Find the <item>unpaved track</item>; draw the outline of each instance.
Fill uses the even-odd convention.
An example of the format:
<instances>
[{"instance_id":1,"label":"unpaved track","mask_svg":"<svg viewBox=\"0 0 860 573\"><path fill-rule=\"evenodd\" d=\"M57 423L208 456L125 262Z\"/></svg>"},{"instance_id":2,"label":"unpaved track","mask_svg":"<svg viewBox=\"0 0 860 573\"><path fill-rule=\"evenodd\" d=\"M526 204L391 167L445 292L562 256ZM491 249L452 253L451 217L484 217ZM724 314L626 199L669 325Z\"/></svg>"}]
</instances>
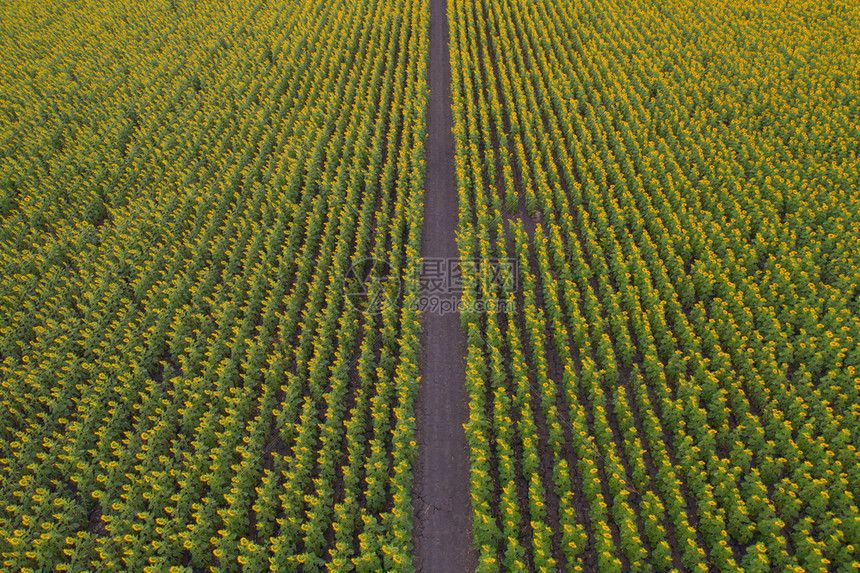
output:
<instances>
[{"instance_id":1,"label":"unpaved track","mask_svg":"<svg viewBox=\"0 0 860 573\"><path fill-rule=\"evenodd\" d=\"M457 313L442 314L426 308L423 317L421 372L422 377L416 405L418 455L416 460L413 490L415 566L421 573L475 571L478 558L472 549L471 508L469 489L469 452L463 425L468 420L468 398L465 387L465 364L466 342ZM430 0L430 29L428 75L429 94L422 256L426 259L456 260L459 256L455 237L458 221L458 205L454 166L454 143L451 104L451 77L448 41L447 0ZM447 298L460 299L458 294L448 294Z\"/></svg>"}]
</instances>

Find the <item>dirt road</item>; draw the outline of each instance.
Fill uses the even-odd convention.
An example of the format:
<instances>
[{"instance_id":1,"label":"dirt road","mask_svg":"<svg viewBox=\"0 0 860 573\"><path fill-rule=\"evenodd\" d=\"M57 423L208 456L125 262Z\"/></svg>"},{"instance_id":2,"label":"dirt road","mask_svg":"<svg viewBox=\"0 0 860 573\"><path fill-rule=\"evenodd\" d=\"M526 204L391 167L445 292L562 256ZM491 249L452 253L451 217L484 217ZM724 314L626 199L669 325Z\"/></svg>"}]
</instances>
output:
<instances>
[{"instance_id":1,"label":"dirt road","mask_svg":"<svg viewBox=\"0 0 860 573\"><path fill-rule=\"evenodd\" d=\"M418 452L413 489L415 564L418 572L463 572L476 570L477 560L472 545L468 447L463 427L468 418L468 400L465 388L465 365L466 343L458 313L442 313L428 309L423 314L423 353L421 362L422 378L416 406ZM457 260L458 254L455 233L458 222L458 205L454 166L454 143L451 104L451 75L448 43L447 0L430 0L430 31L428 76L429 96L422 256L427 260ZM435 293L452 303L459 299L459 294Z\"/></svg>"}]
</instances>

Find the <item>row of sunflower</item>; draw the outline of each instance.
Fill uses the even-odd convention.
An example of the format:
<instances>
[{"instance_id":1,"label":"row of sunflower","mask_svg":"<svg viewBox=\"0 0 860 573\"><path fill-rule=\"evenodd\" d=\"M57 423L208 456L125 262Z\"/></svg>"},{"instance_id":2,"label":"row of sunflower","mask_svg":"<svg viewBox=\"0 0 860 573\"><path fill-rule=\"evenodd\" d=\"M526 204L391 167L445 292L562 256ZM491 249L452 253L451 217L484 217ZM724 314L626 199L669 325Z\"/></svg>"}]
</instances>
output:
<instances>
[{"instance_id":1,"label":"row of sunflower","mask_svg":"<svg viewBox=\"0 0 860 573\"><path fill-rule=\"evenodd\" d=\"M2 105L0 342L2 495L0 561L5 570L187 570L204 567L223 570L411 569L411 483L419 321L413 306L422 222L428 9L425 0L254 3L166 1L65 3L46 1L14 3L4 14Z\"/></svg>"},{"instance_id":2,"label":"row of sunflower","mask_svg":"<svg viewBox=\"0 0 860 573\"><path fill-rule=\"evenodd\" d=\"M457 180L460 188L461 257L506 258L513 243L521 272L514 316L463 314L464 327L470 334L468 385L473 398L467 431L472 449L475 544L485 568L638 570L707 569L853 570L858 562L857 470L860 307L858 303L860 143L855 96L860 79L852 62L858 48L850 3L835 2L825 9L804 2L779 9L768 2L723 2L719 11L694 2L656 3L628 0L573 2L450 0ZM470 300L505 295L475 286L463 295Z\"/></svg>"}]
</instances>

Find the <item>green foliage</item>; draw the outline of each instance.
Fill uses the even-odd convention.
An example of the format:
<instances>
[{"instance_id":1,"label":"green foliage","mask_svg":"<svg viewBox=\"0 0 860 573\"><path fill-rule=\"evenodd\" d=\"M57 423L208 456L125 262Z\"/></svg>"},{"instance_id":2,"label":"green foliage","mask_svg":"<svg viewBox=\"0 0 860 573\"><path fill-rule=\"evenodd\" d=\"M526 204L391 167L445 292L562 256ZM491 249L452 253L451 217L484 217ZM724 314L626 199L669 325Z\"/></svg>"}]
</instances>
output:
<instances>
[{"instance_id":1,"label":"green foliage","mask_svg":"<svg viewBox=\"0 0 860 573\"><path fill-rule=\"evenodd\" d=\"M58 7L50 2L12 3L4 26L15 47L3 62L3 92L19 94L9 103L0 150L0 265L0 361L3 513L0 517L0 569L156 571L214 567L224 571L323 570L332 565L377 571L411 569L411 466L415 455L413 403L417 386L418 315L395 305L380 309L348 300L341 286L352 263L367 256L386 263L393 277L405 276L419 259L423 157L428 6L426 2L261 2L229 7L220 0L138 2ZM394 289L407 301L418 292L417 278L392 286L388 276L368 289Z\"/></svg>"}]
</instances>

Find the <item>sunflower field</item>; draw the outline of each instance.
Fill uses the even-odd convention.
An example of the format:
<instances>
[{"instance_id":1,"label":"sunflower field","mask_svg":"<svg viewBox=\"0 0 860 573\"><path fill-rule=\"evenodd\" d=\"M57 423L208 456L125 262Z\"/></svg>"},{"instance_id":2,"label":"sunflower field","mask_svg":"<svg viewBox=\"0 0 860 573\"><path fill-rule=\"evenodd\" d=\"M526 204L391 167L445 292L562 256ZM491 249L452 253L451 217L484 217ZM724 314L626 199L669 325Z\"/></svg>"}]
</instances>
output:
<instances>
[{"instance_id":1,"label":"sunflower field","mask_svg":"<svg viewBox=\"0 0 860 573\"><path fill-rule=\"evenodd\" d=\"M850 0L331 0L4 0L0 10L0 571L414 571L416 554L418 426L442 419L416 411L424 338L422 256L424 216L429 91L450 98L457 214L461 296L463 379L469 398L462 465L468 460L471 506L435 510L471 513L470 541L478 571L702 572L737 571L855 572L860 568L860 8ZM452 82L428 87L428 56L439 37L447 37ZM431 29L431 7L447 6L447 30ZM516 271L501 283L490 279L500 261ZM445 555L421 555L419 561L445 571Z\"/></svg>"},{"instance_id":2,"label":"sunflower field","mask_svg":"<svg viewBox=\"0 0 860 573\"><path fill-rule=\"evenodd\" d=\"M419 320L410 303L418 289L408 270L419 258L424 167L427 0L256 1L210 0L75 1L11 0L0 7L0 268L0 570L13 571L319 570L323 565L362 572L410 568L412 515L410 501ZM346 299L342 285L371 258L388 263L371 273L364 304Z\"/></svg>"},{"instance_id":3,"label":"sunflower field","mask_svg":"<svg viewBox=\"0 0 860 573\"><path fill-rule=\"evenodd\" d=\"M468 337L469 440L474 544L481 571L856 571L860 560L860 395L860 11L854 2L581 0L450 0L454 124L460 208L459 246L463 260L513 258L519 262L521 288L511 293L472 274L463 301L509 300L514 312L461 315Z\"/></svg>"}]
</instances>

